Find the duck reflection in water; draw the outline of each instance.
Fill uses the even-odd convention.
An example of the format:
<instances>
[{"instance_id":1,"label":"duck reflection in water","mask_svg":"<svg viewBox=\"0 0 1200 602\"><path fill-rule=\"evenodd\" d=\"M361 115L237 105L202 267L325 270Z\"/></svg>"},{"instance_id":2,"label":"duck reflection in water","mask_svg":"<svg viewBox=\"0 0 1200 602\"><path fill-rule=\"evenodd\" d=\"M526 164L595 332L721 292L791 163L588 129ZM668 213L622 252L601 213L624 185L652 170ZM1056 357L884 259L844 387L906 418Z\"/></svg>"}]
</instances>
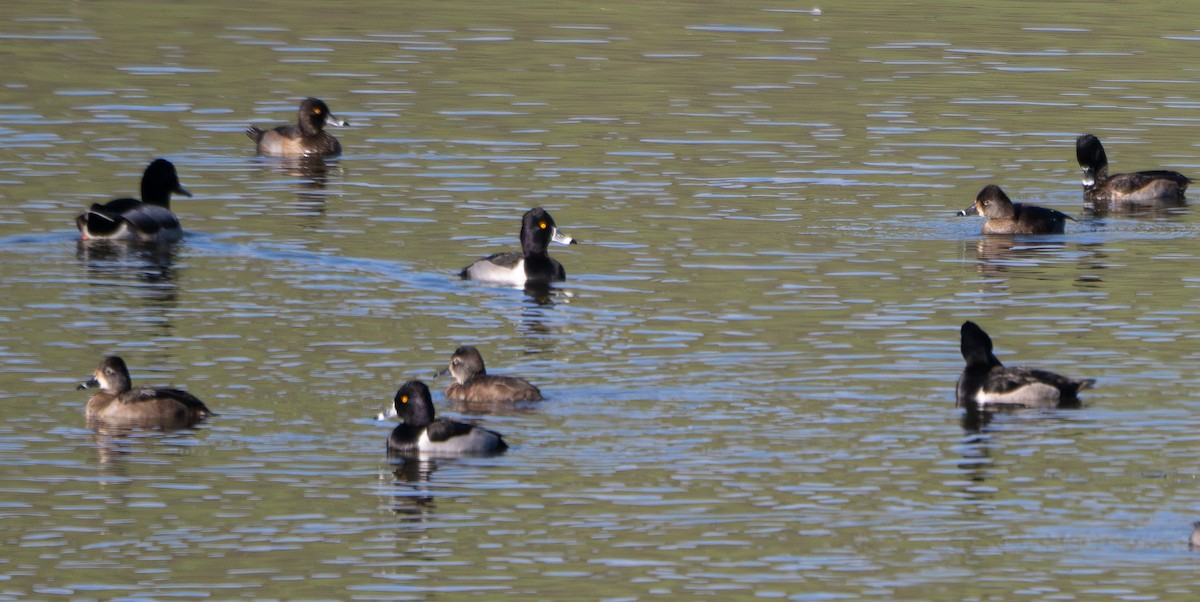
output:
<instances>
[{"instance_id":1,"label":"duck reflection in water","mask_svg":"<svg viewBox=\"0 0 1200 602\"><path fill-rule=\"evenodd\" d=\"M1177 218L1189 214L1188 205L1185 198L1181 197L1177 199L1162 199L1151 202L1135 204L1085 200L1083 209L1086 216L1096 218L1103 218L1112 215L1119 215L1125 217Z\"/></svg>"},{"instance_id":2,"label":"duck reflection in water","mask_svg":"<svg viewBox=\"0 0 1200 602\"><path fill-rule=\"evenodd\" d=\"M1022 239L1004 236L989 236L980 238L975 241L976 269L979 273L986 275L1002 275L1014 270L1025 268L1038 269L1066 249L1066 242L1062 241L1038 239L1039 240ZM966 242L963 247L969 248Z\"/></svg>"},{"instance_id":3,"label":"duck reflection in water","mask_svg":"<svg viewBox=\"0 0 1200 602\"><path fill-rule=\"evenodd\" d=\"M435 497L432 493L430 486L432 474L438 469L437 459L428 457L389 455L389 459L393 468L392 474L394 478L391 483L392 490L388 493L393 502L391 511L398 515L405 515L418 519L424 517L429 510L435 508Z\"/></svg>"},{"instance_id":4,"label":"duck reflection in water","mask_svg":"<svg viewBox=\"0 0 1200 602\"><path fill-rule=\"evenodd\" d=\"M157 458L167 456L190 456L195 445L186 442L195 436L196 431L190 428L156 427L152 429L132 425L89 420L86 425L93 433L94 450L96 449L98 464L113 468L108 473L117 476L126 474L125 467L129 461L140 462L148 455Z\"/></svg>"},{"instance_id":5,"label":"duck reflection in water","mask_svg":"<svg viewBox=\"0 0 1200 602\"><path fill-rule=\"evenodd\" d=\"M170 289L174 297L175 272L174 267L178 243L153 243L119 242L106 240L77 241L76 256L84 265L89 274L99 276L107 280L134 280L163 289Z\"/></svg>"},{"instance_id":6,"label":"duck reflection in water","mask_svg":"<svg viewBox=\"0 0 1200 602\"><path fill-rule=\"evenodd\" d=\"M164 336L173 336L173 311L178 305L179 286L175 260L178 244L137 243L97 240L77 242L77 257L82 263L85 274L88 303L94 305L116 305L138 313L137 326L153 326Z\"/></svg>"},{"instance_id":7,"label":"duck reflection in water","mask_svg":"<svg viewBox=\"0 0 1200 602\"><path fill-rule=\"evenodd\" d=\"M283 214L302 217L323 217L327 210L327 201L330 196L337 193L328 190L329 184L339 182L340 164L336 159L327 159L318 155L295 157L266 157L262 159L265 169L284 178L269 187L295 191L295 201L283 207Z\"/></svg>"}]
</instances>

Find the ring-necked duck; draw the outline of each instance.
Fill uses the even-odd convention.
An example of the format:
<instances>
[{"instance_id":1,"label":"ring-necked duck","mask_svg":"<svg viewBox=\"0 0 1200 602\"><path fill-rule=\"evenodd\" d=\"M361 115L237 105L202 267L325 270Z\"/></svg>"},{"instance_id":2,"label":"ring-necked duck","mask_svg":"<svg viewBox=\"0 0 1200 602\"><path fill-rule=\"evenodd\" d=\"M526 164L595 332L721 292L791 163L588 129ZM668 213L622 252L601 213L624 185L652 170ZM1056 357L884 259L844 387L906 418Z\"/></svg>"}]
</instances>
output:
<instances>
[{"instance_id":1,"label":"ring-necked duck","mask_svg":"<svg viewBox=\"0 0 1200 602\"><path fill-rule=\"evenodd\" d=\"M541 401L543 398L539 389L524 378L492 375L487 374L483 359L476 347L465 345L456 349L447 368L439 372L435 376L451 374L455 382L446 389L445 394L448 400L482 404L527 401Z\"/></svg>"},{"instance_id":2,"label":"ring-necked duck","mask_svg":"<svg viewBox=\"0 0 1200 602\"><path fill-rule=\"evenodd\" d=\"M979 326L968 320L961 327L961 352L966 365L956 385L957 405L975 404L979 407L1050 407L1078 403L1078 392L1095 384L1094 379L1073 379L1048 371L1022 367L1006 367L994 356L992 340Z\"/></svg>"},{"instance_id":3,"label":"ring-necked duck","mask_svg":"<svg viewBox=\"0 0 1200 602\"><path fill-rule=\"evenodd\" d=\"M1102 144L1094 135L1086 134L1079 137L1076 142L1077 161L1083 171L1082 181L1085 200L1095 203L1128 203L1132 204L1182 200L1190 179L1174 171L1160 170L1108 175L1108 161Z\"/></svg>"},{"instance_id":4,"label":"ring-necked duck","mask_svg":"<svg viewBox=\"0 0 1200 602\"><path fill-rule=\"evenodd\" d=\"M987 219L981 230L983 234L1047 234L1064 233L1065 220L1074 218L1055 210L1021 203L1014 204L998 185L989 184L979 192L974 203L967 208L958 212L959 216L980 214Z\"/></svg>"},{"instance_id":5,"label":"ring-necked duck","mask_svg":"<svg viewBox=\"0 0 1200 602\"><path fill-rule=\"evenodd\" d=\"M518 285L566 280L566 274L562 265L548 255L547 248L551 241L566 245L577 244L575 240L558 230L552 217L541 208L532 208L523 215L520 236L522 252L510 252L494 254L480 259L463 269L459 275L464 279L482 280Z\"/></svg>"},{"instance_id":6,"label":"ring-necked duck","mask_svg":"<svg viewBox=\"0 0 1200 602\"><path fill-rule=\"evenodd\" d=\"M494 454L504 452L508 447L500 434L490 430L464 423L442 418L435 419L433 406L428 388L422 381L410 381L402 384L395 396L392 408L385 413L385 417L398 416L403 421L390 434L387 444L389 452L401 454L459 455L470 454Z\"/></svg>"},{"instance_id":7,"label":"ring-necked duck","mask_svg":"<svg viewBox=\"0 0 1200 602\"><path fill-rule=\"evenodd\" d=\"M94 204L85 212L75 219L83 240L96 239L149 241L169 241L179 239L183 233L178 219L170 210L170 197L173 192L191 197L191 193L181 186L174 165L165 159L156 159L145 169L141 182L141 200L130 198L115 199L104 204Z\"/></svg>"},{"instance_id":8,"label":"ring-necked duck","mask_svg":"<svg viewBox=\"0 0 1200 602\"><path fill-rule=\"evenodd\" d=\"M113 356L104 358L89 380L79 385L78 390L97 387L101 390L89 398L86 407L86 416L89 421L123 424L134 424L150 426L190 426L214 414L202 401L186 391L167 388L133 387L126 363L120 357Z\"/></svg>"},{"instance_id":9,"label":"ring-necked duck","mask_svg":"<svg viewBox=\"0 0 1200 602\"><path fill-rule=\"evenodd\" d=\"M298 123L276 127L268 131L250 125L245 131L246 135L255 142L258 154L272 156L295 157L312 155L331 156L340 154L342 149L337 139L323 130L325 125L342 126L349 124L336 118L329 110L328 106L320 99L309 97L302 101L299 107Z\"/></svg>"}]
</instances>

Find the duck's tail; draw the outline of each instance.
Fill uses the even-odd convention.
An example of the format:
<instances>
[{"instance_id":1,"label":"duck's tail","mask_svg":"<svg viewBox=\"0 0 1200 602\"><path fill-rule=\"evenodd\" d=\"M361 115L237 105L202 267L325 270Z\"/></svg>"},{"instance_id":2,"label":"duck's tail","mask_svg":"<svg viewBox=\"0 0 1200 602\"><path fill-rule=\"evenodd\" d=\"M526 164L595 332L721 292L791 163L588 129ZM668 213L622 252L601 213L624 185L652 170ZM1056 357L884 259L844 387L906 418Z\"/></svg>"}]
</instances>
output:
<instances>
[{"instance_id":1,"label":"duck's tail","mask_svg":"<svg viewBox=\"0 0 1200 602\"><path fill-rule=\"evenodd\" d=\"M247 137L256 142L260 141L265 132L266 131L254 126L248 126L244 131Z\"/></svg>"},{"instance_id":2,"label":"duck's tail","mask_svg":"<svg viewBox=\"0 0 1200 602\"><path fill-rule=\"evenodd\" d=\"M93 209L85 212L76 217L76 223L83 239L109 238L116 234L120 228L120 221L113 219L113 217L98 211Z\"/></svg>"}]
</instances>

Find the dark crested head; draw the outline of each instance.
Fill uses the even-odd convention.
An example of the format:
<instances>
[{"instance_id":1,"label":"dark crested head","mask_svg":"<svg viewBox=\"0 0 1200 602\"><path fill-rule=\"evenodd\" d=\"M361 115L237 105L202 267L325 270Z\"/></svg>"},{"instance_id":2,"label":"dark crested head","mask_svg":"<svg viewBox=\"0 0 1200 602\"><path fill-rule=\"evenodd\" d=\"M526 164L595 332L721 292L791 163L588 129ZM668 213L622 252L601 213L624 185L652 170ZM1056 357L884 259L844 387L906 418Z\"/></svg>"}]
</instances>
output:
<instances>
[{"instance_id":1,"label":"dark crested head","mask_svg":"<svg viewBox=\"0 0 1200 602\"><path fill-rule=\"evenodd\" d=\"M1077 161L1081 167L1092 166L1097 168L1108 163L1106 155L1103 146L1098 138L1091 134L1085 134L1078 137L1076 141L1076 147Z\"/></svg>"},{"instance_id":2,"label":"dark crested head","mask_svg":"<svg viewBox=\"0 0 1200 602\"><path fill-rule=\"evenodd\" d=\"M999 361L993 355L993 343L985 331L972 321L965 321L962 325L960 330L961 336L960 347L962 355L968 365L998 365Z\"/></svg>"},{"instance_id":3,"label":"dark crested head","mask_svg":"<svg viewBox=\"0 0 1200 602\"><path fill-rule=\"evenodd\" d=\"M562 244L576 244L576 241L558 230L554 220L548 212L539 207L528 210L523 216L520 239L526 255L544 253L550 242L556 242Z\"/></svg>"},{"instance_id":4,"label":"dark crested head","mask_svg":"<svg viewBox=\"0 0 1200 602\"><path fill-rule=\"evenodd\" d=\"M395 395L394 402L396 413L404 423L414 426L426 426L434 421L434 410L429 389L422 381L415 380L403 383Z\"/></svg>"},{"instance_id":5,"label":"dark crested head","mask_svg":"<svg viewBox=\"0 0 1200 602\"><path fill-rule=\"evenodd\" d=\"M1107 169L1108 161L1103 147L1098 138L1090 134L1084 134L1077 138L1076 149L1077 161L1083 171L1082 181L1084 186L1092 186L1098 178L1102 178Z\"/></svg>"},{"instance_id":6,"label":"dark crested head","mask_svg":"<svg viewBox=\"0 0 1200 602\"><path fill-rule=\"evenodd\" d=\"M77 389L94 388L99 388L102 392L115 395L128 391L132 388L130 375L126 364L120 356L110 356L103 359L89 380L81 384Z\"/></svg>"},{"instance_id":7,"label":"dark crested head","mask_svg":"<svg viewBox=\"0 0 1200 602\"><path fill-rule=\"evenodd\" d=\"M448 369L456 382L460 385L474 376L487 374L483 358L475 346L463 345L456 349L450 361Z\"/></svg>"},{"instance_id":8,"label":"dark crested head","mask_svg":"<svg viewBox=\"0 0 1200 602\"><path fill-rule=\"evenodd\" d=\"M146 203L158 205L164 207L169 207L170 194L177 193L191 198L192 194L181 185L175 167L170 161L159 158L150 163L144 172L141 184L141 200Z\"/></svg>"},{"instance_id":9,"label":"dark crested head","mask_svg":"<svg viewBox=\"0 0 1200 602\"><path fill-rule=\"evenodd\" d=\"M321 132L326 124L337 126L342 126L347 124L336 118L330 111L326 103L319 99L312 97L307 97L301 103L299 109L299 123L306 135L312 135Z\"/></svg>"},{"instance_id":10,"label":"dark crested head","mask_svg":"<svg viewBox=\"0 0 1200 602\"><path fill-rule=\"evenodd\" d=\"M1015 211L1011 201L999 186L992 184L988 184L977 194L974 204L959 212L960 216L979 214L989 219L1001 219L1013 217Z\"/></svg>"}]
</instances>

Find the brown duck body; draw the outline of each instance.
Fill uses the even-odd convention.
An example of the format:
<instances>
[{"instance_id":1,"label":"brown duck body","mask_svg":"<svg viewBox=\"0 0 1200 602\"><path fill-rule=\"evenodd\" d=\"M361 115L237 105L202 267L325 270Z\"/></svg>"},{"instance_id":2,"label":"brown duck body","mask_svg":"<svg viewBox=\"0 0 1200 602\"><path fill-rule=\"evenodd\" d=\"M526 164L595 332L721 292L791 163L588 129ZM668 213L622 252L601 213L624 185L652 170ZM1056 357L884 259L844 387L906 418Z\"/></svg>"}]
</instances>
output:
<instances>
[{"instance_id":1,"label":"brown duck body","mask_svg":"<svg viewBox=\"0 0 1200 602\"><path fill-rule=\"evenodd\" d=\"M959 212L959 216L979 214L987 219L981 230L983 234L1001 234L1005 235L1026 234L1059 234L1064 233L1066 221L1072 218L1058 211L1033 205L1012 202L998 185L989 184L978 194L974 203L966 209Z\"/></svg>"},{"instance_id":2,"label":"brown duck body","mask_svg":"<svg viewBox=\"0 0 1200 602\"><path fill-rule=\"evenodd\" d=\"M445 391L446 398L453 401L460 401L470 403L493 403L527 401L539 401L543 400L540 390L524 378L489 375L484 374L473 377L461 383L452 383Z\"/></svg>"},{"instance_id":3,"label":"brown duck body","mask_svg":"<svg viewBox=\"0 0 1200 602\"><path fill-rule=\"evenodd\" d=\"M448 400L478 404L493 404L544 400L540 390L524 378L492 375L487 374L481 354L474 346L465 345L459 347L454 353L448 366L442 373L449 372L455 380L444 392Z\"/></svg>"},{"instance_id":4,"label":"brown duck body","mask_svg":"<svg viewBox=\"0 0 1200 602\"><path fill-rule=\"evenodd\" d=\"M108 423L136 423L152 425L191 425L203 420L213 414L202 401L189 393L177 389L137 387L116 395L105 392L96 393L87 401L86 416L89 421L96 420Z\"/></svg>"},{"instance_id":5,"label":"brown duck body","mask_svg":"<svg viewBox=\"0 0 1200 602\"><path fill-rule=\"evenodd\" d=\"M172 388L133 387L126 364L120 357L114 356L104 359L88 381L80 385L80 389L97 387L101 390L90 397L86 405L86 417L89 423L169 427L179 428L193 425L215 414L201 400L188 392Z\"/></svg>"},{"instance_id":6,"label":"brown duck body","mask_svg":"<svg viewBox=\"0 0 1200 602\"><path fill-rule=\"evenodd\" d=\"M1093 185L1084 187L1085 201L1098 204L1139 205L1166 203L1177 203L1184 200L1186 189L1191 180L1181 174L1171 171L1148 171L1108 176L1106 166L1098 173Z\"/></svg>"}]
</instances>

